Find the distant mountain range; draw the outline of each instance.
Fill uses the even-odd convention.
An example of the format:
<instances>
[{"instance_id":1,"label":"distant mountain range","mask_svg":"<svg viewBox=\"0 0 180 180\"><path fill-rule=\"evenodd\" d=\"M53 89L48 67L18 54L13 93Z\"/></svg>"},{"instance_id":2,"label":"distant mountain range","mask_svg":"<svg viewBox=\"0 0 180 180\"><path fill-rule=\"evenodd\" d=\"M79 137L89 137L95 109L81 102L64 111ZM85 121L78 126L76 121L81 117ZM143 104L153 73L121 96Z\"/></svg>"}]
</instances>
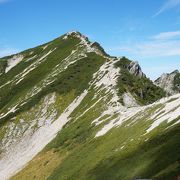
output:
<instances>
[{"instance_id":1,"label":"distant mountain range","mask_svg":"<svg viewBox=\"0 0 180 180\"><path fill-rule=\"evenodd\" d=\"M10 179L15 180L45 180L108 180L155 179L167 180L177 178L180 174L180 131L179 127L180 117L180 71L175 71L170 74L163 74L160 78L153 82L145 75L137 62L132 61L125 57L110 57L97 42L90 42L88 38L78 32L70 32L50 42L14 55L6 57L0 59L0 180Z\"/></svg>"}]
</instances>

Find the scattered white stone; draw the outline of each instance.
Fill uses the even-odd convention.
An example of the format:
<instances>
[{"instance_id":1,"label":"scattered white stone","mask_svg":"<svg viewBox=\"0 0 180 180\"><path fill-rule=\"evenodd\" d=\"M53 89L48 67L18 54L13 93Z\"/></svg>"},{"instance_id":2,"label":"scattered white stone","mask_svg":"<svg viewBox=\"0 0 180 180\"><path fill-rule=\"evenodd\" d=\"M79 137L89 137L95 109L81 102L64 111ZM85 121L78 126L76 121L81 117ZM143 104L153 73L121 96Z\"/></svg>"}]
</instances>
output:
<instances>
[{"instance_id":1,"label":"scattered white stone","mask_svg":"<svg viewBox=\"0 0 180 180\"><path fill-rule=\"evenodd\" d=\"M156 105L163 104L166 106L161 109L162 112L159 118L158 114L159 116L159 111L157 111L148 118L148 119L152 121L152 125L151 126L147 131L147 134L155 128L159 126L162 122L167 121L167 123L169 123L178 118L179 116L180 118L180 94L178 94L173 96L167 98L163 98L160 100L150 105L145 106L141 107L137 107L129 108L126 110L121 112L118 118L112 120L101 129L95 136L96 137L102 136L104 135L113 128L116 127L120 126L122 123L134 117L139 113L142 115L140 116L146 115L146 113L147 109L151 108ZM134 118L134 120L138 120L139 115L138 117ZM180 122L178 119L176 123ZM170 102L169 103L170 100L174 100Z\"/></svg>"},{"instance_id":2,"label":"scattered white stone","mask_svg":"<svg viewBox=\"0 0 180 180\"><path fill-rule=\"evenodd\" d=\"M26 60L24 61L26 62L30 61L36 58L38 56L36 55L32 56L34 57L29 58Z\"/></svg>"},{"instance_id":3,"label":"scattered white stone","mask_svg":"<svg viewBox=\"0 0 180 180\"><path fill-rule=\"evenodd\" d=\"M72 102L60 116L60 117L51 124L45 125L36 130L33 134L27 132L21 142L19 143L8 151L3 156L0 160L0 179L4 180L8 179L13 175L19 171L34 157L51 141L54 139L57 134L62 128L70 119L70 116L73 111L77 108L87 94L87 91L84 91L83 93Z\"/></svg>"},{"instance_id":4,"label":"scattered white stone","mask_svg":"<svg viewBox=\"0 0 180 180\"><path fill-rule=\"evenodd\" d=\"M23 60L23 56L21 55L16 55L14 56L10 59L7 60L7 66L5 72L6 73L9 71L15 66Z\"/></svg>"},{"instance_id":5,"label":"scattered white stone","mask_svg":"<svg viewBox=\"0 0 180 180\"><path fill-rule=\"evenodd\" d=\"M136 101L134 97L129 93L124 93L123 96L123 101L125 106L128 107L135 107L139 106Z\"/></svg>"},{"instance_id":6,"label":"scattered white stone","mask_svg":"<svg viewBox=\"0 0 180 180\"><path fill-rule=\"evenodd\" d=\"M12 81L13 80L9 81L1 86L0 85L0 89L9 84L12 82Z\"/></svg>"},{"instance_id":7,"label":"scattered white stone","mask_svg":"<svg viewBox=\"0 0 180 180\"><path fill-rule=\"evenodd\" d=\"M128 109L124 111L120 111L120 113L118 117L112 120L107 124L99 131L97 133L95 136L96 137L102 136L104 135L114 127L117 127L121 125L121 124L135 115L139 112L143 110L143 108L141 107L137 108L139 107L135 108L128 108Z\"/></svg>"},{"instance_id":8,"label":"scattered white stone","mask_svg":"<svg viewBox=\"0 0 180 180\"><path fill-rule=\"evenodd\" d=\"M50 45L46 45L43 47L43 51L44 50Z\"/></svg>"},{"instance_id":9,"label":"scattered white stone","mask_svg":"<svg viewBox=\"0 0 180 180\"><path fill-rule=\"evenodd\" d=\"M154 121L151 126L147 131L147 133L148 133L154 129L155 128L159 126L162 122L167 121L169 123L179 117L180 117L180 96L179 94L179 98L169 103L165 103L165 107L161 110L163 112L159 115L161 116L157 116L157 114L156 114L152 117L150 118ZM155 117L156 117L156 119L152 118Z\"/></svg>"},{"instance_id":10,"label":"scattered white stone","mask_svg":"<svg viewBox=\"0 0 180 180\"><path fill-rule=\"evenodd\" d=\"M124 149L125 145L120 148L121 150Z\"/></svg>"},{"instance_id":11,"label":"scattered white stone","mask_svg":"<svg viewBox=\"0 0 180 180\"><path fill-rule=\"evenodd\" d=\"M25 76L35 69L41 62L42 64L42 60L46 60L44 59L54 51L57 49L55 48L52 50L51 50L45 54L32 64L27 68L23 70L24 71L17 76L21 78L15 83L18 84L23 80Z\"/></svg>"},{"instance_id":12,"label":"scattered white stone","mask_svg":"<svg viewBox=\"0 0 180 180\"><path fill-rule=\"evenodd\" d=\"M8 112L4 114L5 113L0 114L0 119L1 119L12 113L15 113L17 109L16 110L17 106L17 105L13 107L9 110L8 108Z\"/></svg>"}]
</instances>

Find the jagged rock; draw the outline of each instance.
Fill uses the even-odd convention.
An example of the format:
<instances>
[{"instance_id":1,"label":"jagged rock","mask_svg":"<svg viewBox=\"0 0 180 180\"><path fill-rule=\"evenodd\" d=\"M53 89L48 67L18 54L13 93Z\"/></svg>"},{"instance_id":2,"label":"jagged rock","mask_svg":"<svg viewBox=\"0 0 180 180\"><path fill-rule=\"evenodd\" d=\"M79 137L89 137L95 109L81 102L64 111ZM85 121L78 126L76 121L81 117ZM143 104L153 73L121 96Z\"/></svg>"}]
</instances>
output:
<instances>
[{"instance_id":1,"label":"jagged rock","mask_svg":"<svg viewBox=\"0 0 180 180\"><path fill-rule=\"evenodd\" d=\"M133 61L129 64L128 68L130 73L136 76L141 77L145 76L141 69L141 68L138 62L137 61Z\"/></svg>"},{"instance_id":2,"label":"jagged rock","mask_svg":"<svg viewBox=\"0 0 180 180\"><path fill-rule=\"evenodd\" d=\"M91 42L91 47L96 49L105 56L110 57L110 55L106 53L104 49L102 47L98 42L93 42L92 44Z\"/></svg>"},{"instance_id":3,"label":"jagged rock","mask_svg":"<svg viewBox=\"0 0 180 180\"><path fill-rule=\"evenodd\" d=\"M165 91L167 94L168 95L173 95L180 92L180 74L178 70L176 70L171 73L165 73L153 83L156 83L154 84L160 87L165 90Z\"/></svg>"}]
</instances>

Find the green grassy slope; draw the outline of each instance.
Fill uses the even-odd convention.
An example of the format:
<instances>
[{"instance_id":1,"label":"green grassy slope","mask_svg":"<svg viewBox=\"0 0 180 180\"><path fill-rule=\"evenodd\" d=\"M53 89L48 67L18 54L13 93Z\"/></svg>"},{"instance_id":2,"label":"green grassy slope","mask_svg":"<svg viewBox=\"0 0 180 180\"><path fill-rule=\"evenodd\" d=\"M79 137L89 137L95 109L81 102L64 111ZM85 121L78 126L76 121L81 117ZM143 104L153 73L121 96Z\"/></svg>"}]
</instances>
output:
<instances>
[{"instance_id":1,"label":"green grassy slope","mask_svg":"<svg viewBox=\"0 0 180 180\"><path fill-rule=\"evenodd\" d=\"M2 110L4 106L7 106L12 103L13 99L17 100L20 96L24 96L22 95L28 92L27 91L38 83L47 76L47 74L51 72L53 68L54 67L61 62L64 58L70 54L74 47L79 41L78 39L71 39L65 42L63 42L61 38L56 40L53 43L48 46L48 48L43 51L42 47L40 47L23 52L22 53L24 57L23 61L16 66L10 71L6 74L3 74L0 78L1 85L5 84L7 82L12 80L14 76L15 76L21 72L26 68L36 61L37 61L38 57L42 56L52 49L56 47L57 49L53 53L48 56L46 61L45 61L32 71L18 84L11 83L1 88L0 95L1 99L0 103L0 107ZM38 56L34 59L29 61L25 61L29 59L28 58L32 57L38 54ZM33 52L34 53L29 56L29 52Z\"/></svg>"},{"instance_id":2,"label":"green grassy slope","mask_svg":"<svg viewBox=\"0 0 180 180\"><path fill-rule=\"evenodd\" d=\"M104 136L94 139L94 135L97 129L92 127L89 121L91 116L92 111L86 114L86 117L79 119L78 122L72 122L57 136L55 140L48 145L45 151L52 149L55 150L71 151L67 154L71 154L62 162L61 162L48 179L115 179L129 180L134 177L143 178L149 178L168 179L179 174L180 166L179 156L180 152L179 135L179 126L165 131L161 131L167 126L166 122L150 134L144 135L150 123L148 119L150 115L159 108L159 104L158 106L151 108L143 117L138 119L137 122L130 126L126 126L131 122L133 118L122 124L119 128L113 129ZM169 168L175 164L176 165L173 170ZM75 132L71 136L71 132Z\"/></svg>"},{"instance_id":3,"label":"green grassy slope","mask_svg":"<svg viewBox=\"0 0 180 180\"><path fill-rule=\"evenodd\" d=\"M11 108L16 107L16 111L10 113L6 116L0 118L0 141L4 138L8 131L21 130L23 124L22 119L30 126L33 120L38 122L32 127L32 132L36 132L40 128L38 124L44 109L50 100L51 96L55 95L55 100L51 105L47 107L47 113L42 117L48 119L53 112L56 111L56 120L72 102L77 97L87 90L87 94L78 107L70 114L68 122L52 141L34 158L30 161L28 165L13 177L14 180L35 179L41 180L45 179L54 180L82 180L95 180L108 179L129 180L136 177L143 178L167 179L177 176L180 170L180 162L179 125L169 127L174 123L179 121L180 117L174 120L172 124L168 124L166 120L159 126L149 133L146 132L153 122L152 115L158 111L163 114L160 110L166 105L162 104L156 104L130 117L119 126L111 129L104 136L94 137L102 128L113 120L117 120L122 117L121 110L125 111L129 109L123 106L123 93L130 93L140 105L146 105L154 102L165 96L164 90L156 86L146 77L140 77L132 75L128 70L128 66L131 61L126 58L122 58L108 71L110 64L102 70L102 66L106 63L114 63L114 58L108 56L98 43L94 43L87 47L81 41L75 34L65 35L39 47L27 50L21 53L24 59L7 73L5 73L5 68L10 57L0 58L0 114L5 115ZM114 76L110 77L118 68L120 69L115 87L111 84L106 83L101 75L108 75L105 79L114 82ZM95 48L99 51L90 51L87 49ZM96 80L104 82L98 86ZM174 102L178 98L170 99L170 101ZM14 123L14 129L8 128ZM172 110L177 110L178 106Z\"/></svg>"},{"instance_id":4,"label":"green grassy slope","mask_svg":"<svg viewBox=\"0 0 180 180\"><path fill-rule=\"evenodd\" d=\"M150 115L163 106L164 105L157 105L151 108L147 111L141 113L137 116L137 120L133 123L132 122L135 117L125 122L119 127L113 129L103 136L94 139L95 133L103 126L95 126L91 123L95 116L99 116L99 110L103 104L99 103L76 121L78 114L83 112L83 108L92 96L94 92L91 92L84 100L79 108L72 115L73 119L68 123L52 142L23 170L11 179L25 179L23 178L32 179L38 177L40 172L42 177L48 177L49 180L70 179L74 180L81 179L83 180L90 179L94 180L107 179L129 180L136 177L144 179L145 178L168 180L178 175L180 168L180 157L179 130L179 126L168 128L170 129L164 130L168 125L166 122L162 124L156 129L149 134L145 134L152 121L149 121ZM51 151L53 157L58 157L58 163L54 159L44 158L46 154L50 154ZM44 169L47 166L50 170L53 164L53 169L48 175ZM180 116L179 118L176 120L180 120ZM43 163L40 163L41 159Z\"/></svg>"},{"instance_id":5,"label":"green grassy slope","mask_svg":"<svg viewBox=\"0 0 180 180\"><path fill-rule=\"evenodd\" d=\"M26 76L22 80L21 82L17 84L13 82L11 82L5 86L0 89L0 111L2 112L13 105L17 104L18 100L21 101L21 100L26 101L24 105L19 107L18 111L5 117L0 120L0 124L2 124L7 120L13 117L19 113L28 110L32 107L43 97L48 94L52 92L56 92L63 95L69 93L69 91L75 90L76 94L74 95L79 95L82 91L84 89L88 87L88 82L92 79L92 74L96 72L100 66L104 63L105 59L103 57L99 56L94 53L90 53L85 57L71 65L68 69L63 69L63 63L65 58L68 57L78 44L81 41L77 38L72 36L66 40L63 40L63 37L57 39L52 42L48 43L49 45L44 51L43 48L45 45L36 48L25 51L21 53L24 57L23 61L16 66L10 71L6 74L3 74L0 78L0 86L10 81L26 68L37 61L41 57L53 49L56 48L52 54L48 55L46 59ZM52 83L43 87L41 85L44 79L51 73L52 73L54 68L62 62L62 73L57 74L55 77L51 77ZM41 88L40 92L33 96L27 99L23 98L37 85ZM28 61L28 59L38 54L38 56L32 60ZM30 52L33 52L33 54L29 55ZM23 102L19 103L23 105Z\"/></svg>"}]
</instances>

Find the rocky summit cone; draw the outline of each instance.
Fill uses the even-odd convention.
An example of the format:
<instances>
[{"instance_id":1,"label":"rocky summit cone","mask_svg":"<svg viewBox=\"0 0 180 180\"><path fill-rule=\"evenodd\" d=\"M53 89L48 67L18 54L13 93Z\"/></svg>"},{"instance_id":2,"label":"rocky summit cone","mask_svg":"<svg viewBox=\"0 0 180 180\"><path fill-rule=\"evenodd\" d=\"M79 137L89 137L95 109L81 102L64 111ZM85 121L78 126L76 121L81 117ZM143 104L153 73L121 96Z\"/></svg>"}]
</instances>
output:
<instances>
[{"instance_id":1,"label":"rocky summit cone","mask_svg":"<svg viewBox=\"0 0 180 180\"><path fill-rule=\"evenodd\" d=\"M143 72L137 61L132 61L125 57L112 57L106 53L99 43L90 41L87 37L78 32L72 31L46 44L0 59L0 180L11 179L15 180L34 179L58 179L62 180L69 179L116 179L149 178L166 179L177 176L180 170L180 141L179 128L180 116L179 71L164 76L153 83ZM167 89L167 78L175 85Z\"/></svg>"}]
</instances>

